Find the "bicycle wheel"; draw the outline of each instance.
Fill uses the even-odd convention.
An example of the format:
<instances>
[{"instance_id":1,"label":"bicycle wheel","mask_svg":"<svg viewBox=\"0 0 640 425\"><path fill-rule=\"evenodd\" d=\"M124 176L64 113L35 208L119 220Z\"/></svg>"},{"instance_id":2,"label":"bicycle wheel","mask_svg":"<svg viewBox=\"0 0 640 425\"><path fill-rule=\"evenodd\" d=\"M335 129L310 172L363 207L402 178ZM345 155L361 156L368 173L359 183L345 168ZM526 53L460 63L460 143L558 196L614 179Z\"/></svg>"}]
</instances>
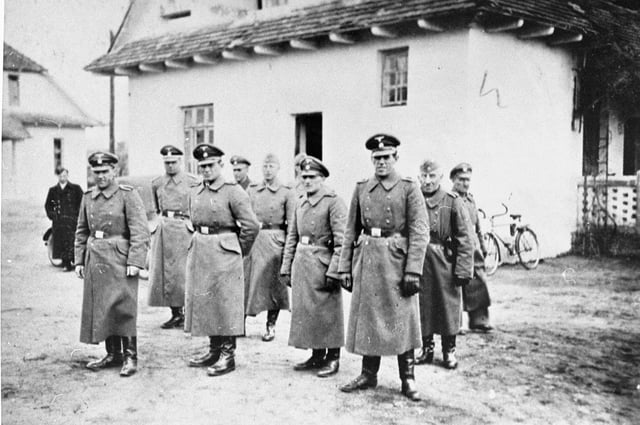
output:
<instances>
[{"instance_id":1,"label":"bicycle wheel","mask_svg":"<svg viewBox=\"0 0 640 425\"><path fill-rule=\"evenodd\" d=\"M515 248L520 264L527 269L532 269L536 268L539 262L539 246L536 235L530 228L524 228L518 232L515 242Z\"/></svg>"},{"instance_id":2,"label":"bicycle wheel","mask_svg":"<svg viewBox=\"0 0 640 425\"><path fill-rule=\"evenodd\" d=\"M485 257L485 271L488 276L493 275L496 271L500 263L500 253L498 241L495 235L491 233L487 233L483 235L486 249L487 249L487 254Z\"/></svg>"},{"instance_id":3,"label":"bicycle wheel","mask_svg":"<svg viewBox=\"0 0 640 425\"><path fill-rule=\"evenodd\" d=\"M53 233L51 233L48 238L46 243L47 247L47 250L48 258L51 264L56 267L61 267L62 265L62 259L57 258L53 258Z\"/></svg>"}]
</instances>

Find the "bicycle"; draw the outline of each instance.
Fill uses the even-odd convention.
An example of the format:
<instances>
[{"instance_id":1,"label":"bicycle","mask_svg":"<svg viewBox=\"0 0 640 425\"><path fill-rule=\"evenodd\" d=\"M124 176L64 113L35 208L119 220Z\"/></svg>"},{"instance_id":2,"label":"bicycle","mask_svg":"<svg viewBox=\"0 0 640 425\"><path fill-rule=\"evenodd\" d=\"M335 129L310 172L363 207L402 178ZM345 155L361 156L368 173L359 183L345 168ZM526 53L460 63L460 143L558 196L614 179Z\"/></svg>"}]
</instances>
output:
<instances>
[{"instance_id":1,"label":"bicycle","mask_svg":"<svg viewBox=\"0 0 640 425\"><path fill-rule=\"evenodd\" d=\"M487 275L493 275L497 269L503 262L503 255L500 248L500 244L505 247L511 256L517 256L519 262L524 268L529 270L537 267L540 259L539 252L539 245L537 236L528 224L523 224L521 220L522 214L509 214L510 222L501 226L509 226L509 232L511 240L504 240L495 230L495 219L506 215L510 212L506 204L501 203L505 210L503 213L492 215L490 219L491 229L483 234L487 253L485 257L485 268ZM481 208L479 212L485 220L487 215Z\"/></svg>"}]
</instances>

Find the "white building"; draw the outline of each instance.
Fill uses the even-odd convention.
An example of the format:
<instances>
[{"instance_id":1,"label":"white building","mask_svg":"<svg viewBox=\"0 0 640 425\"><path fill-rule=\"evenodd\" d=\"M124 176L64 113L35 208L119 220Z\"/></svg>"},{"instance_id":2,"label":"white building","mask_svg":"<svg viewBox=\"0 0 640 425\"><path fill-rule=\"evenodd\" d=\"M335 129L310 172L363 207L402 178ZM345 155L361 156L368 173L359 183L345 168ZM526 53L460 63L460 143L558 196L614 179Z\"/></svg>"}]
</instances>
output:
<instances>
[{"instance_id":1,"label":"white building","mask_svg":"<svg viewBox=\"0 0 640 425\"><path fill-rule=\"evenodd\" d=\"M2 118L2 200L23 199L44 201L48 188L57 182L56 171L63 167L69 170L71 180L85 187L87 179L85 128L99 124L80 109L47 72L45 68L10 46L4 43Z\"/></svg>"},{"instance_id":2,"label":"white building","mask_svg":"<svg viewBox=\"0 0 640 425\"><path fill-rule=\"evenodd\" d=\"M544 256L568 251L577 220L576 189L583 167L583 133L574 103L577 57L574 47L596 32L580 7L567 1L466 1L422 0L395 2L377 0L357 1L264 0L260 1L133 0L112 50L87 66L88 71L130 76L130 169L132 174L161 173L158 148L172 142L189 152L198 142L214 142L229 155L241 154L253 160L252 178L260 178L259 163L268 151L279 155L287 172L296 153L305 152L320 157L333 173L327 182L348 202L356 181L373 173L364 141L376 132L389 132L401 140L399 167L403 174L416 177L422 159L436 158L446 171L463 160L474 164L474 193L481 207L492 212L500 211L499 202L508 200L512 208L523 214L539 234ZM188 157L185 164L193 171L196 164Z\"/></svg>"}]
</instances>

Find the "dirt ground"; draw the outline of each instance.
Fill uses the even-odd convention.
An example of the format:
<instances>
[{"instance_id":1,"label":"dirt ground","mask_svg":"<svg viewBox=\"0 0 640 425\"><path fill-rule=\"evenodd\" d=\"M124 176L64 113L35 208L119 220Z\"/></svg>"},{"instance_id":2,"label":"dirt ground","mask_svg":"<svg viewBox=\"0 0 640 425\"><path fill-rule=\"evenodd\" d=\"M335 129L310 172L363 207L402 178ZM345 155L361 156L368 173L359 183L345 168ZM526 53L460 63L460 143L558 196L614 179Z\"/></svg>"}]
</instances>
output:
<instances>
[{"instance_id":1,"label":"dirt ground","mask_svg":"<svg viewBox=\"0 0 640 425\"><path fill-rule=\"evenodd\" d=\"M496 330L488 335L468 333L458 338L459 368L452 372L441 367L438 341L435 365L417 367L417 384L425 400L414 404L400 395L395 358L383 358L378 389L347 395L337 388L360 373L360 357L344 353L339 374L323 380L310 373L293 372L292 365L306 358L309 353L286 346L290 315L284 311L278 324L276 341L265 343L260 340L265 314L248 320L248 337L238 340L236 372L212 379L203 370L186 367L186 358L205 349L205 338L191 338L179 330L160 330L159 325L170 316L168 309L146 307L148 283L141 280L139 296L139 373L130 378L119 378L117 369L96 373L83 368L86 361L103 355L103 347L78 343L83 283L72 274L50 266L40 237L49 224L40 205L2 203L2 423L11 424L272 424L440 424L529 423L533 424L638 423L640 411L640 260L588 260L569 256L544 262L537 270L529 272L517 267L502 267L489 283L493 302L491 313Z\"/></svg>"}]
</instances>

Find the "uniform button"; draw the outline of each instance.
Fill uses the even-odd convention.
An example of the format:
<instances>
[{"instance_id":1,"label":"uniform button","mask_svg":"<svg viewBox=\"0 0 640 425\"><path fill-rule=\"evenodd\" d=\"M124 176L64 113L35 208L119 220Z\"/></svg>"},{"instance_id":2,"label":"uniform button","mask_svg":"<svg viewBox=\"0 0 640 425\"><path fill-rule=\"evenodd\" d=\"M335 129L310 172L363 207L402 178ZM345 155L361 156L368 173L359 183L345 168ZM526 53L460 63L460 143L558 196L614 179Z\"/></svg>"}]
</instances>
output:
<instances>
[{"instance_id":1,"label":"uniform button","mask_svg":"<svg viewBox=\"0 0 640 425\"><path fill-rule=\"evenodd\" d=\"M436 217L438 214L437 210L435 213Z\"/></svg>"},{"instance_id":2,"label":"uniform button","mask_svg":"<svg viewBox=\"0 0 640 425\"><path fill-rule=\"evenodd\" d=\"M390 220L388 219L386 219L386 223L389 224L390 222Z\"/></svg>"},{"instance_id":3,"label":"uniform button","mask_svg":"<svg viewBox=\"0 0 640 425\"><path fill-rule=\"evenodd\" d=\"M312 226L314 224L316 223L313 221L311 221Z\"/></svg>"},{"instance_id":4,"label":"uniform button","mask_svg":"<svg viewBox=\"0 0 640 425\"><path fill-rule=\"evenodd\" d=\"M386 198L387 199L391 199L391 198L388 194Z\"/></svg>"}]
</instances>

